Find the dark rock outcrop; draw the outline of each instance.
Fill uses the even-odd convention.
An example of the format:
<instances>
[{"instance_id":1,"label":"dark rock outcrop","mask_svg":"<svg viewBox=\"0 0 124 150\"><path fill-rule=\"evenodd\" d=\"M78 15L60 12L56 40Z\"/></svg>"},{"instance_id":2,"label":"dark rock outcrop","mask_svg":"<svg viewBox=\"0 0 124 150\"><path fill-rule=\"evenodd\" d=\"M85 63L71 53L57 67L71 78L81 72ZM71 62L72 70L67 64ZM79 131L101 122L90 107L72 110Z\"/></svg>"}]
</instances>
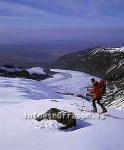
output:
<instances>
[{"instance_id":1,"label":"dark rock outcrop","mask_svg":"<svg viewBox=\"0 0 124 150\"><path fill-rule=\"evenodd\" d=\"M30 74L27 70L20 67L16 67L12 65L2 65L4 66L0 66L0 76L5 77L9 77L14 78L18 77L19 78L23 78L37 80L37 81L47 79L45 78L52 77L50 75L46 73L47 74L38 74L36 73Z\"/></svg>"},{"instance_id":2,"label":"dark rock outcrop","mask_svg":"<svg viewBox=\"0 0 124 150\"><path fill-rule=\"evenodd\" d=\"M37 121L42 121L43 119L54 120L55 120L59 123L63 124L64 126L59 129L63 129L63 130L71 128L76 126L76 119L74 113L70 112L62 111L56 108L52 108L45 113L46 114L40 115L37 117L36 118Z\"/></svg>"}]
</instances>

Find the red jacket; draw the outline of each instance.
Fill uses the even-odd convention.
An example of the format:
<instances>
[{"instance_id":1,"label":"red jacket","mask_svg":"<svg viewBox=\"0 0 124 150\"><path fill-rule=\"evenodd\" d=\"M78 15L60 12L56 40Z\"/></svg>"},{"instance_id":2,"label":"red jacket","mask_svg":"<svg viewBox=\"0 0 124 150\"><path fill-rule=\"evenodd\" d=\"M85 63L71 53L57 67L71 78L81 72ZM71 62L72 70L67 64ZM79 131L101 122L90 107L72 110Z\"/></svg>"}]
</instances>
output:
<instances>
[{"instance_id":1,"label":"red jacket","mask_svg":"<svg viewBox=\"0 0 124 150\"><path fill-rule=\"evenodd\" d=\"M97 82L96 82L93 87L94 88L89 89L89 92L93 94L93 100L96 100L97 97L101 96L101 90L102 84Z\"/></svg>"}]
</instances>

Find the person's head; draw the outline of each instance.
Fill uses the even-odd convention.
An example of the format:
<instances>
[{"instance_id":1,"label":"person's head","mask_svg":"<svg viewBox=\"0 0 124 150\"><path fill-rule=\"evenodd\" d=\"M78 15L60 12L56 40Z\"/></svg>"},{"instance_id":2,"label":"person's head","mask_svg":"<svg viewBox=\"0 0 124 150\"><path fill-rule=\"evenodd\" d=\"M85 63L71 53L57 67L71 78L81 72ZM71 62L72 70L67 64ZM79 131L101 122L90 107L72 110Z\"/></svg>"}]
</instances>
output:
<instances>
[{"instance_id":1,"label":"person's head","mask_svg":"<svg viewBox=\"0 0 124 150\"><path fill-rule=\"evenodd\" d=\"M95 78L91 78L91 83L94 85L96 82Z\"/></svg>"}]
</instances>

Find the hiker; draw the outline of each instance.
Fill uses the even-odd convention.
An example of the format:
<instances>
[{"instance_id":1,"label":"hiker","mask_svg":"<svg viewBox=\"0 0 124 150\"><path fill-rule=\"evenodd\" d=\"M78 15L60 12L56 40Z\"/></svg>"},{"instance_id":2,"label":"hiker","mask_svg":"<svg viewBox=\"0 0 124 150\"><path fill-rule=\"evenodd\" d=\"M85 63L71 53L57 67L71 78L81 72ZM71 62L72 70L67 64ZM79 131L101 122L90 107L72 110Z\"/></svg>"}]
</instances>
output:
<instances>
[{"instance_id":1,"label":"hiker","mask_svg":"<svg viewBox=\"0 0 124 150\"><path fill-rule=\"evenodd\" d=\"M89 88L89 92L93 94L92 98L93 108L93 112L97 112L96 102L100 105L103 111L101 112L103 113L107 112L107 110L104 105L100 102L102 100L102 96L103 92L106 92L102 90L106 90L104 85L105 81L101 80L100 83L93 78L92 77L91 82L93 85L93 86L90 90Z\"/></svg>"}]
</instances>

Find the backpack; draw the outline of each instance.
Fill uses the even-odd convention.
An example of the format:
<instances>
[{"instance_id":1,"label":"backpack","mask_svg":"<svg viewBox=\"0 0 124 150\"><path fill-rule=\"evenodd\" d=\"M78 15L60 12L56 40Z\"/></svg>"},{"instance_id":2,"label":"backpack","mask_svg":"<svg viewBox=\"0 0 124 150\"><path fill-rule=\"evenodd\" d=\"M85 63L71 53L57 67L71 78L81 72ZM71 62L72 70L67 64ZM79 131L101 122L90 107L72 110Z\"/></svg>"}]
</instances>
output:
<instances>
[{"instance_id":1,"label":"backpack","mask_svg":"<svg viewBox=\"0 0 124 150\"><path fill-rule=\"evenodd\" d=\"M101 91L101 95L105 95L106 93L106 81L104 80L100 80L99 85L100 83L101 89L100 93Z\"/></svg>"}]
</instances>

